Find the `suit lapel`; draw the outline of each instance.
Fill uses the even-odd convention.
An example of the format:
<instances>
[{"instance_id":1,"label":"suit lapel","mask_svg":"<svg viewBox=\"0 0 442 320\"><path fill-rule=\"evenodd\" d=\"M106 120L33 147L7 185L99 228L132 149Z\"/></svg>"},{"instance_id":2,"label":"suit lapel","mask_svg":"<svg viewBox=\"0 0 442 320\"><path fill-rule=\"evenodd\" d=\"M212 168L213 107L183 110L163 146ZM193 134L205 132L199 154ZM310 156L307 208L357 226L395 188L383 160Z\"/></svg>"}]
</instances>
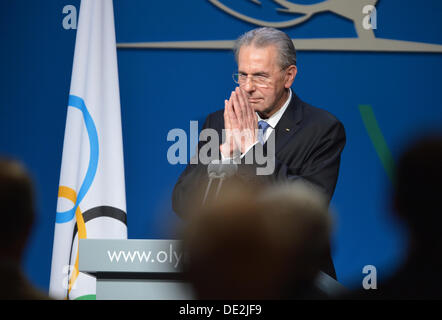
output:
<instances>
[{"instance_id":1,"label":"suit lapel","mask_svg":"<svg viewBox=\"0 0 442 320\"><path fill-rule=\"evenodd\" d=\"M298 129L299 129L301 121L303 117L303 111L301 101L292 90L292 98L288 107L281 118L272 134L276 134L275 139L276 146L274 151L277 153L284 148L286 144Z\"/></svg>"}]
</instances>

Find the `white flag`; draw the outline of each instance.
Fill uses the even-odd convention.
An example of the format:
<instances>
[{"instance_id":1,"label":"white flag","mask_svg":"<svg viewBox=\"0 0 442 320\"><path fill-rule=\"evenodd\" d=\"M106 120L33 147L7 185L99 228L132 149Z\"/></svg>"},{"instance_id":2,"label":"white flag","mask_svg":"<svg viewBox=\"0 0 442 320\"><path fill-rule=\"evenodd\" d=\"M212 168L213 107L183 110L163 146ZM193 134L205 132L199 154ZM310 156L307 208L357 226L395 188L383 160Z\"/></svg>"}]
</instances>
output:
<instances>
[{"instance_id":1,"label":"white flag","mask_svg":"<svg viewBox=\"0 0 442 320\"><path fill-rule=\"evenodd\" d=\"M112 0L82 0L76 40L63 150L57 208L49 294L55 298L82 299L95 299L95 278L78 272L78 240L85 238L127 238L123 151L119 92L113 5Z\"/></svg>"}]
</instances>

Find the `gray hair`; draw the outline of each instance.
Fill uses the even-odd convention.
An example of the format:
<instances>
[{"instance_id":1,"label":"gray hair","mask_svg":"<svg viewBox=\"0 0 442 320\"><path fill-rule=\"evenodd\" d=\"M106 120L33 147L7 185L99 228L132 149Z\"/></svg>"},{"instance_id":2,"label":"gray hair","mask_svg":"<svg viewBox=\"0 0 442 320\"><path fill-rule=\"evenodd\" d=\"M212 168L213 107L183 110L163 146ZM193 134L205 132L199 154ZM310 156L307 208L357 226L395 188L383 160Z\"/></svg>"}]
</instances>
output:
<instances>
[{"instance_id":1,"label":"gray hair","mask_svg":"<svg viewBox=\"0 0 442 320\"><path fill-rule=\"evenodd\" d=\"M291 65L296 65L296 51L293 42L287 34L277 29L268 27L263 27L251 30L240 36L236 41L234 47L235 60L238 62L238 58L239 52L242 46L255 45L253 46L260 48L275 45L278 51L278 64L283 70Z\"/></svg>"}]
</instances>

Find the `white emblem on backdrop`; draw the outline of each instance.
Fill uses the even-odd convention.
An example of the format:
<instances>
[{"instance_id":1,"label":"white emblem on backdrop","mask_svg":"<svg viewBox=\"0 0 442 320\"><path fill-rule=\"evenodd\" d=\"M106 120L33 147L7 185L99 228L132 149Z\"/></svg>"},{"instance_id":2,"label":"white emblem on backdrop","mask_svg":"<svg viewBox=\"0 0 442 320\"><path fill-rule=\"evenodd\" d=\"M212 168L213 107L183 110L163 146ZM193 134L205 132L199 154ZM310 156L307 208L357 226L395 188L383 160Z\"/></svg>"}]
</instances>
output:
<instances>
[{"instance_id":1,"label":"white emblem on backdrop","mask_svg":"<svg viewBox=\"0 0 442 320\"><path fill-rule=\"evenodd\" d=\"M297 50L320 51L373 51L396 52L433 52L438 53L442 52L442 45L380 38L376 37L373 31L377 25L377 12L375 6L380 0L328 0L309 5L299 4L284 0L273 0L273 2L280 6L276 11L288 14L293 14L294 18L283 21L273 22L252 18L225 5L219 0L207 0L217 8L237 19L259 26L265 26L279 28L286 28L293 27L306 22L316 14L326 12L330 12L353 22L358 37L352 38L325 38L303 39L294 39ZM117 48L129 48L152 49L156 48L169 49L233 49L234 40L209 40L205 41L181 41L118 43ZM261 1L257 0L247 0L258 6L262 6Z\"/></svg>"}]
</instances>

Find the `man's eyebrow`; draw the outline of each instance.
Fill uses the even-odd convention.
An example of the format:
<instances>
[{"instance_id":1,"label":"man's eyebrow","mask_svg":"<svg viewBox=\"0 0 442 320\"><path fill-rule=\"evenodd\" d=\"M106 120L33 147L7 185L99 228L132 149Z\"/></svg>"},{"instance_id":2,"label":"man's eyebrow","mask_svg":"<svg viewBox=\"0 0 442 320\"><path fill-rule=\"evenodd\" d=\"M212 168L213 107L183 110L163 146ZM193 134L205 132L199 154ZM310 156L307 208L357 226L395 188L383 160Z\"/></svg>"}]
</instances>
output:
<instances>
[{"instance_id":1,"label":"man's eyebrow","mask_svg":"<svg viewBox=\"0 0 442 320\"><path fill-rule=\"evenodd\" d=\"M254 76L267 76L268 78L269 74L266 72L258 72L251 74Z\"/></svg>"},{"instance_id":2,"label":"man's eyebrow","mask_svg":"<svg viewBox=\"0 0 442 320\"><path fill-rule=\"evenodd\" d=\"M264 76L268 77L270 75L266 72L262 71L258 72L256 72L251 75L254 76ZM242 71L238 71L239 74L244 75L248 75L247 73Z\"/></svg>"}]
</instances>

